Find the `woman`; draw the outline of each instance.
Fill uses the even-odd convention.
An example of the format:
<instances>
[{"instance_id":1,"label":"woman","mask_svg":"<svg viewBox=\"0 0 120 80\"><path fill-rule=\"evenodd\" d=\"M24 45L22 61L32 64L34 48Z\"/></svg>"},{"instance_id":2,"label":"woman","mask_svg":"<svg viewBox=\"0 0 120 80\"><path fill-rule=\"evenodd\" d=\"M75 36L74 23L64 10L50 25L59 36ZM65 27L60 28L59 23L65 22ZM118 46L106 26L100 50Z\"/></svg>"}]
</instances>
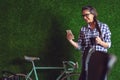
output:
<instances>
[{"instance_id":1,"label":"woman","mask_svg":"<svg viewBox=\"0 0 120 80\"><path fill-rule=\"evenodd\" d=\"M79 34L78 42L76 42L72 39L74 39L74 35L70 34L71 33L67 33L67 38L68 40L75 48L80 49L81 49L82 53L82 69L81 73L80 78L79 80L105 80L106 78L107 69L108 57L107 49L110 48L111 44L111 33L107 24L101 22L97 20L97 13L95 8L91 6L86 6L82 7L82 15L84 20L86 21L87 25L83 26L80 31L80 36Z\"/></svg>"}]
</instances>

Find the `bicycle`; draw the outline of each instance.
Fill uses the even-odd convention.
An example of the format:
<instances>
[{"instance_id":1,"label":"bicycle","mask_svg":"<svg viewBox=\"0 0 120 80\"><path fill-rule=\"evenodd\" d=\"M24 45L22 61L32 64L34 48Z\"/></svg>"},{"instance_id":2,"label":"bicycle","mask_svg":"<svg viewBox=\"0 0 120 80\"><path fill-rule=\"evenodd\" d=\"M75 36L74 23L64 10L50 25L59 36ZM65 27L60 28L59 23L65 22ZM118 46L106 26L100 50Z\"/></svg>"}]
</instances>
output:
<instances>
[{"instance_id":1,"label":"bicycle","mask_svg":"<svg viewBox=\"0 0 120 80\"><path fill-rule=\"evenodd\" d=\"M32 74L33 73L34 73L35 79L35 80L39 80L37 70L42 69L46 69L44 70L50 69L54 70L53 69L63 70L63 72L55 79L58 80L78 80L80 74L78 73L73 72L76 71L74 70L78 68L78 63L77 62L75 63L72 61L65 61L61 62L63 63L63 66L61 67L41 67L37 66L39 67L36 66L34 61L40 60L40 58L38 57L34 57L24 56L24 59L32 63L32 69L28 72L27 76L26 74L23 74L19 73L12 75L9 76L10 80L32 80L31 76ZM15 76L17 76L17 79L14 79Z\"/></svg>"}]
</instances>

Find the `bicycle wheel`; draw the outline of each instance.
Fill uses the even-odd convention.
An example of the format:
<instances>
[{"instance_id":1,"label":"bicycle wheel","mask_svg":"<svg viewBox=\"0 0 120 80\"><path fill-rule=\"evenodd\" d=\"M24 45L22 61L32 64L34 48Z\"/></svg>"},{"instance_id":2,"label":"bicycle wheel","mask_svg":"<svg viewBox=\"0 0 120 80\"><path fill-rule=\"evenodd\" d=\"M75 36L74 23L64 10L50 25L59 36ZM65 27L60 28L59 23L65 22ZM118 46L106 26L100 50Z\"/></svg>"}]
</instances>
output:
<instances>
[{"instance_id":1,"label":"bicycle wheel","mask_svg":"<svg viewBox=\"0 0 120 80\"><path fill-rule=\"evenodd\" d=\"M27 75L23 74L17 74L13 75L10 75L9 78L11 80L33 80L29 77L28 79L26 79Z\"/></svg>"},{"instance_id":2,"label":"bicycle wheel","mask_svg":"<svg viewBox=\"0 0 120 80\"><path fill-rule=\"evenodd\" d=\"M70 74L69 74L63 77L61 80L78 80L80 75L79 73L72 73Z\"/></svg>"}]
</instances>

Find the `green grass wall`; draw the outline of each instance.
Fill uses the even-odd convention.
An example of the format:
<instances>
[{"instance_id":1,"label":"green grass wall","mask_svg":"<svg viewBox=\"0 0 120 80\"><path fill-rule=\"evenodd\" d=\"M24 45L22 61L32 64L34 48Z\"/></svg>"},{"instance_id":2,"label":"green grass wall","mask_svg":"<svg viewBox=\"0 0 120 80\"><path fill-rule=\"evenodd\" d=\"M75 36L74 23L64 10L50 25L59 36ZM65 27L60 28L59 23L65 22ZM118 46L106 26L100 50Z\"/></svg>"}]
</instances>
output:
<instances>
[{"instance_id":1,"label":"green grass wall","mask_svg":"<svg viewBox=\"0 0 120 80\"><path fill-rule=\"evenodd\" d=\"M76 41L79 33L79 29L85 24L81 16L81 7L88 4L93 6L97 9L98 13L98 18L99 20L108 24L112 33L112 46L109 50L109 53L115 54L118 58L117 62L114 67L111 71L108 78L110 80L120 79L120 70L119 65L120 67L119 58L120 39L119 31L120 33L119 26L120 24L119 19L120 21L119 12L120 12L119 5L119 0L100 0L102 1L96 0L44 0L0 0L0 71L5 70L9 70L16 73L19 72L27 73L27 71L31 68L30 63L24 60L24 55L35 56L37 56L41 58L39 62L36 64L43 66L61 66L63 60L69 60L78 61L81 67L81 60L80 62L81 53L70 45L66 38L66 34L65 30L70 28L73 32L75 36ZM42 76L42 80L55 80L54 76L51 77L51 73L54 73L57 77L58 72L56 71L44 71L40 72Z\"/></svg>"}]
</instances>

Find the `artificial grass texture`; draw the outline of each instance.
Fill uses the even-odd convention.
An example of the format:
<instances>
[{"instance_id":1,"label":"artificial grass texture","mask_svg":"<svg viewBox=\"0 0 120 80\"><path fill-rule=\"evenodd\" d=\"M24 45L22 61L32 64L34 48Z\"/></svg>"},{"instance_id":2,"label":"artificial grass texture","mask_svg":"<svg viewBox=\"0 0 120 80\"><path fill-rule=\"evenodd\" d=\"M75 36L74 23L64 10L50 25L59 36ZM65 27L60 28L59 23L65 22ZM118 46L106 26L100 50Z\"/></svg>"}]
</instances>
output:
<instances>
[{"instance_id":1,"label":"artificial grass texture","mask_svg":"<svg viewBox=\"0 0 120 80\"><path fill-rule=\"evenodd\" d=\"M33 56L37 56L41 58L41 60L38 65L53 66L62 66L61 62L64 60L69 60L78 61L81 66L80 62L81 53L70 45L66 38L66 34L65 30L70 28L73 32L75 36L75 40L77 40L80 28L85 24L81 16L81 7L89 4L93 6L97 9L98 13L98 19L103 22L108 24L112 33L112 46L109 50L109 53L116 54L114 55L119 56L119 44L120 40L119 29L119 15L120 9L118 4L120 3L119 0L105 0L107 1L101 0L102 1L96 0L97 1L91 0L81 0L83 1L77 0L27 0L0 0L0 54L0 71L5 70L9 70L15 72L22 72L26 73L29 69L31 66L29 67L30 64L25 61L23 57L25 55ZM118 58L117 62L109 75L109 80L111 80L120 79L119 72L120 74L120 67L119 69L120 64ZM49 76L51 75L46 73L45 73L41 75L43 75L43 80L47 80L51 78L51 80L54 80L54 78Z\"/></svg>"}]
</instances>

